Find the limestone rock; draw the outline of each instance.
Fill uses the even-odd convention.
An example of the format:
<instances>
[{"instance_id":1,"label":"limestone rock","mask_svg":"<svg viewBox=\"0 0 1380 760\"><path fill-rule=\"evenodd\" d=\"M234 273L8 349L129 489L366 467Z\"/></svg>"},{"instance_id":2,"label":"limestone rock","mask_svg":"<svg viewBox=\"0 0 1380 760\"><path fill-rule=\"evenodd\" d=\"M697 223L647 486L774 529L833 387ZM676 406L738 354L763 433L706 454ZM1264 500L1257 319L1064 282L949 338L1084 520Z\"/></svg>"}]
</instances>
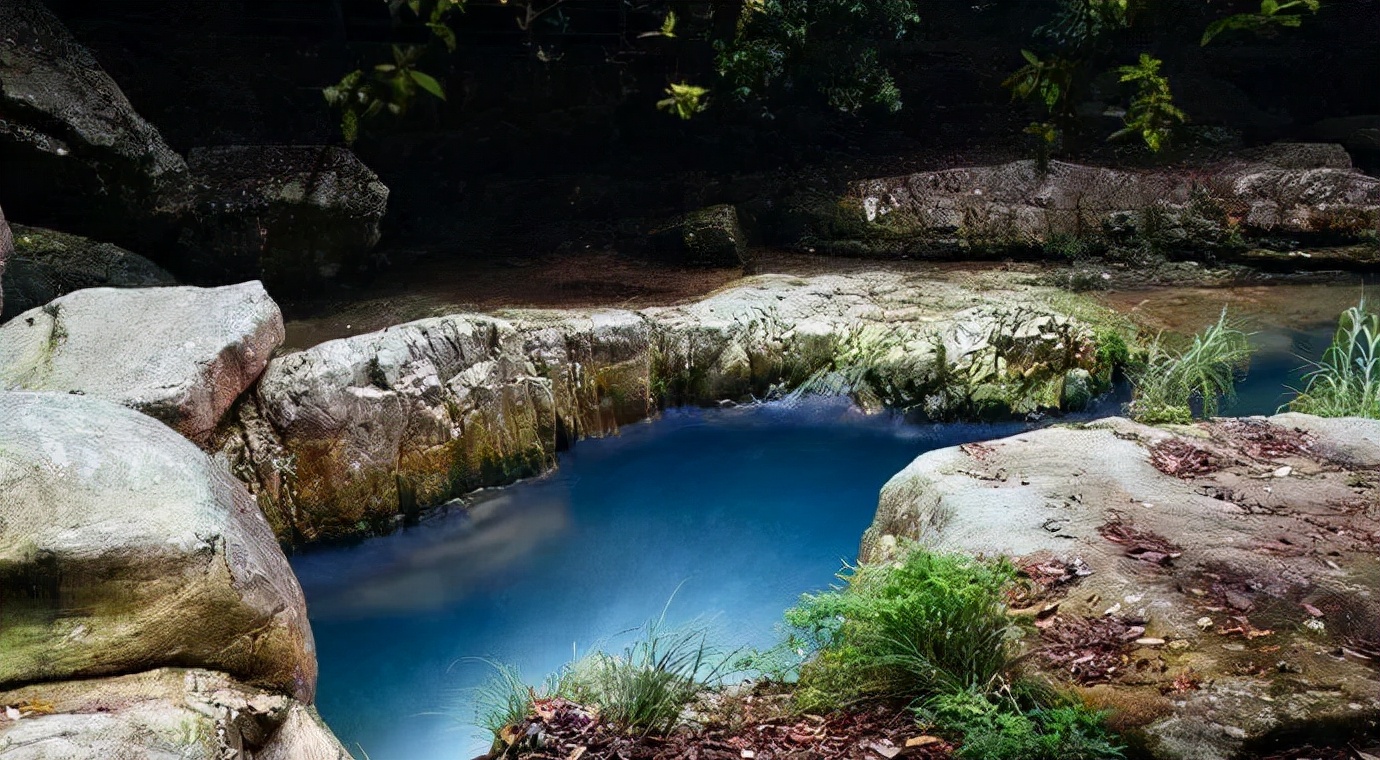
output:
<instances>
[{"instance_id":1,"label":"limestone rock","mask_svg":"<svg viewBox=\"0 0 1380 760\"><path fill-rule=\"evenodd\" d=\"M1061 240L1115 239L1127 233L1179 247L1225 249L1242 246L1241 237L1308 236L1331 243L1341 240L1363 241L1380 229L1380 180L1354 170L1345 154L1334 146L1286 144L1260 151L1256 159L1232 161L1194 173L1173 171L1124 171L1052 161L1044 173L1031 161L931 172L858 182L840 202L834 218L821 223L821 233L836 239L868 240L909 253L933 256L1003 255L1058 245Z\"/></svg>"},{"instance_id":2,"label":"limestone rock","mask_svg":"<svg viewBox=\"0 0 1380 760\"><path fill-rule=\"evenodd\" d=\"M4 309L4 277L7 264L13 253L13 240L10 228L5 219L3 209L0 209L0 310ZM0 321L3 321L3 316L0 316Z\"/></svg>"},{"instance_id":3,"label":"limestone rock","mask_svg":"<svg viewBox=\"0 0 1380 760\"><path fill-rule=\"evenodd\" d=\"M764 399L793 391L850 394L867 408L893 406L941 418L971 416L995 402L1008 415L1060 408L1066 376L1075 368L1100 374L1092 331L1049 306L1049 291L1006 283L954 284L886 272L809 277L760 276L695 303L638 312L615 310L513 310L495 316L461 315L417 321L378 332L330 342L273 360L253 397L240 404L225 436L214 444L231 469L249 484L281 538L295 543L387 530L399 519L479 487L501 484L552 467L555 452L581 438L602 435L653 413L659 405Z\"/></svg>"},{"instance_id":4,"label":"limestone rock","mask_svg":"<svg viewBox=\"0 0 1380 760\"><path fill-rule=\"evenodd\" d=\"M6 600L0 619L0 690L30 684L132 673L162 666L198 666L222 671L253 686L311 701L316 677L314 648L302 594L267 522L244 487L186 439L154 419L104 400L61 393L0 392L0 583Z\"/></svg>"},{"instance_id":5,"label":"limestone rock","mask_svg":"<svg viewBox=\"0 0 1380 760\"><path fill-rule=\"evenodd\" d=\"M0 704L14 705L37 701L51 705L53 713L28 715L17 721L0 720L0 759L9 760L223 760L228 757L276 758L282 760L347 760L351 757L311 708L292 698L244 686L220 673L203 670L166 668L130 675L81 681L44 683L0 694Z\"/></svg>"},{"instance_id":6,"label":"limestone rock","mask_svg":"<svg viewBox=\"0 0 1380 760\"><path fill-rule=\"evenodd\" d=\"M117 246L51 230L16 225L14 229L15 251L3 286L4 298L0 322L24 311L41 306L61 296L79 289L104 286L122 288L174 285L176 281L166 271L144 258Z\"/></svg>"},{"instance_id":7,"label":"limestone rock","mask_svg":"<svg viewBox=\"0 0 1380 760\"><path fill-rule=\"evenodd\" d=\"M278 434L294 473L290 509L278 504L267 511L292 514L296 533L305 541L387 528L395 517L484 485L500 484L550 467L555 450L556 429L551 380L540 378L522 353L522 337L509 321L465 315L424 320L357 337L332 341L273 361L263 376L257 392L265 416Z\"/></svg>"},{"instance_id":8,"label":"limestone rock","mask_svg":"<svg viewBox=\"0 0 1380 760\"><path fill-rule=\"evenodd\" d=\"M195 149L188 156L194 180L189 214L179 239L179 275L208 285L260 278L276 289L301 289L326 280L357 275L368 263L368 254L379 239L379 224L386 209L388 190L354 154L344 148L328 146L231 146Z\"/></svg>"},{"instance_id":9,"label":"limestone rock","mask_svg":"<svg viewBox=\"0 0 1380 760\"><path fill-rule=\"evenodd\" d=\"M73 292L39 308L20 314L0 327L0 389L76 392L115 401L160 419L193 440L205 444L230 406L257 379L284 336L281 313L258 282L215 288L174 287L128 290L97 288Z\"/></svg>"},{"instance_id":10,"label":"limestone rock","mask_svg":"<svg viewBox=\"0 0 1380 760\"><path fill-rule=\"evenodd\" d=\"M7 0L0 8L0 48L0 166L0 195L20 217L70 229L122 240L139 237L143 226L181 194L186 180L186 163L164 141L155 128L137 114L117 84L102 69L90 52L77 42L40 0ZM80 197L80 206L69 201Z\"/></svg>"},{"instance_id":11,"label":"limestone rock","mask_svg":"<svg viewBox=\"0 0 1380 760\"><path fill-rule=\"evenodd\" d=\"M1114 418L1080 428L1049 428L972 447L956 447L925 453L887 483L861 548L864 561L877 561L893 554L904 538L937 550L1012 557L1026 568L1081 567L1091 574L1054 574L1054 596L1037 603L1059 605L1044 625L1057 628L1084 619L1123 621L1135 635L1109 641L1135 666L1080 680L1087 700L1120 712L1112 720L1160 759L1233 758L1281 733L1329 733L1371 720L1380 708L1380 671L1342 648L1373 652L1380 623L1380 602L1371 591L1380 568L1374 546L1380 527L1371 493L1355 484L1380 477L1380 421L1333 420L1290 414L1267 419L1218 420L1173 432ZM1044 660L1045 639L1038 633L1027 636L1025 662L1043 664L1055 679L1077 678L1079 668ZM1138 650L1137 636L1164 639L1167 645Z\"/></svg>"}]
</instances>

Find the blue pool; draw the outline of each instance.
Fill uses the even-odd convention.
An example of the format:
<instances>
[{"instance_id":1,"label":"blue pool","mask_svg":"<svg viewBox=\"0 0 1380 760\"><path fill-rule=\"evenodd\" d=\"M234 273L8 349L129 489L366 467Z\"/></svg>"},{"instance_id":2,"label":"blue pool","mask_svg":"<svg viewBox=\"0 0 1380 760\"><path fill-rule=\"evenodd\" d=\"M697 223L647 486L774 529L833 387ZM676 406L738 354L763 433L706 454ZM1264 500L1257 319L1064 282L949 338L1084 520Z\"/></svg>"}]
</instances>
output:
<instances>
[{"instance_id":1,"label":"blue pool","mask_svg":"<svg viewBox=\"0 0 1380 760\"><path fill-rule=\"evenodd\" d=\"M930 449L1016 433L1024 425L912 425L888 415L864 416L840 401L815 400L792 406L766 405L725 410L675 410L652 422L627 427L618 437L581 443L562 455L558 472L485 495L468 510L452 510L392 536L300 554L293 562L306 591L320 660L319 710L348 747L371 760L467 759L487 749L487 737L466 723L475 716L470 691L490 670L477 657L515 663L533 683L591 645L638 625L659 612L678 586L671 617L714 616L719 636L732 644L769 645L782 612L803 592L829 586L842 561L853 560L883 483L917 455ZM1327 331L1280 331L1256 336L1263 349L1229 414L1271 414L1299 381L1300 355L1316 356L1326 343ZM1094 413L1114 413L1117 405L1109 402Z\"/></svg>"}]
</instances>

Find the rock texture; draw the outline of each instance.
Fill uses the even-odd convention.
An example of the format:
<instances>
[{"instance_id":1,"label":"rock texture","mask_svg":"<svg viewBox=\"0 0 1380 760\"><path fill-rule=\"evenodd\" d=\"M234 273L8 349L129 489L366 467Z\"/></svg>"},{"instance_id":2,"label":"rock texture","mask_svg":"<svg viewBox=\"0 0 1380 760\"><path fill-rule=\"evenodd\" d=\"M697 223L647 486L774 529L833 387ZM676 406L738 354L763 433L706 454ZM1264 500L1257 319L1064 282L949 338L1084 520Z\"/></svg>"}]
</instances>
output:
<instances>
[{"instance_id":1,"label":"rock texture","mask_svg":"<svg viewBox=\"0 0 1380 760\"><path fill-rule=\"evenodd\" d=\"M215 288L176 287L124 290L98 288L78 291L19 315L0 326L0 389L75 392L112 400L156 417L194 441L205 443L235 400L256 380L283 339L282 314L258 282Z\"/></svg>"},{"instance_id":2,"label":"rock texture","mask_svg":"<svg viewBox=\"0 0 1380 760\"><path fill-rule=\"evenodd\" d=\"M732 204L721 204L700 209L681 218L672 226L653 235L654 247L675 258L678 262L695 266L741 267L752 268L746 238L737 210Z\"/></svg>"},{"instance_id":3,"label":"rock texture","mask_svg":"<svg viewBox=\"0 0 1380 760\"><path fill-rule=\"evenodd\" d=\"M6 594L0 617L0 689L47 682L128 674L165 666L196 666L218 670L256 687L311 701L316 679L315 654L302 593L268 525L244 487L187 440L154 419L106 401L63 393L0 392L0 586Z\"/></svg>"},{"instance_id":4,"label":"rock texture","mask_svg":"<svg viewBox=\"0 0 1380 760\"><path fill-rule=\"evenodd\" d=\"M15 706L25 716L17 721L0 720L0 758L7 760L216 760L253 757L262 760L349 760L350 756L320 720L313 709L288 697L245 686L214 671L166 668L136 674L77 682L47 683L0 693L0 705ZM41 704L52 711L28 712L33 704Z\"/></svg>"},{"instance_id":5,"label":"rock texture","mask_svg":"<svg viewBox=\"0 0 1380 760\"><path fill-rule=\"evenodd\" d=\"M1380 180L1354 170L1345 152L1334 146L1282 145L1260 152L1257 157L1195 171L1171 170L1138 172L1054 162L1044 172L1032 161L930 172L859 182L817 225L821 237L833 241L831 249L941 256L1005 255L1015 251L1058 251L1070 241L1145 242L1156 245L1229 253L1248 249L1247 239L1304 238L1326 243L1365 240L1380 230Z\"/></svg>"},{"instance_id":6,"label":"rock texture","mask_svg":"<svg viewBox=\"0 0 1380 760\"><path fill-rule=\"evenodd\" d=\"M10 41L0 47L0 164L6 168L0 178L0 191L13 212L24 210L21 216L92 234L115 232L118 239L138 238L144 225L182 191L186 178L186 162L164 142L156 129L137 114L117 84L107 76L90 52L79 44L40 0L7 0L0 8L0 40ZM80 196L81 207L66 201Z\"/></svg>"},{"instance_id":7,"label":"rock texture","mask_svg":"<svg viewBox=\"0 0 1380 760\"><path fill-rule=\"evenodd\" d=\"M939 450L922 455L887 484L861 548L864 561L878 561L892 555L905 538L934 549L1014 557L1033 588L1027 613L1038 615L1037 632L1026 637L1027 661L1041 665L1056 678L1080 685L1089 700L1117 711L1113 721L1155 758L1198 759L1256 756L1277 739L1344 741L1350 730L1366 730L1380 714L1380 675L1372 659L1380 654L1380 600L1373 594L1380 577L1380 495L1380 421L1323 419L1291 414L1266 419L1220 420L1170 431L1113 419L1078 428L1050 428L988 443Z\"/></svg>"},{"instance_id":8,"label":"rock texture","mask_svg":"<svg viewBox=\"0 0 1380 760\"><path fill-rule=\"evenodd\" d=\"M124 288L175 285L176 281L170 274L146 259L117 246L51 230L15 225L14 230L14 253L3 286L3 300L0 304L0 321L6 320L24 311L41 306L75 290L102 286Z\"/></svg>"},{"instance_id":9,"label":"rock texture","mask_svg":"<svg viewBox=\"0 0 1380 760\"><path fill-rule=\"evenodd\" d=\"M195 180L189 210L179 238L178 273L194 281L212 284L262 278L273 288L298 289L325 280L356 275L368 265L368 253L379 240L379 223L387 206L388 191L375 174L347 149L328 146L232 146L192 150L188 159Z\"/></svg>"},{"instance_id":10,"label":"rock texture","mask_svg":"<svg viewBox=\"0 0 1380 760\"><path fill-rule=\"evenodd\" d=\"M525 311L433 318L328 343L274 360L218 445L234 471L249 483L282 539L310 541L389 529L395 520L478 487L504 483L551 467L556 450L583 436L600 435L652 413L662 403L706 403L778 396L801 387L814 392L849 393L868 406L890 405L937 418L964 416L998 417L1059 408L1068 376L1076 370L1106 378L1090 329L1061 315L1050 303L1053 291L1000 283L959 285L887 273L812 277L762 276L689 306L629 311Z\"/></svg>"},{"instance_id":11,"label":"rock texture","mask_svg":"<svg viewBox=\"0 0 1380 760\"><path fill-rule=\"evenodd\" d=\"M3 288L5 284L4 277L6 268L9 260L13 255L13 240L11 230L4 217L3 209L0 209L0 310L4 309L4 298L5 292ZM1 322L4 317L0 317Z\"/></svg>"}]
</instances>

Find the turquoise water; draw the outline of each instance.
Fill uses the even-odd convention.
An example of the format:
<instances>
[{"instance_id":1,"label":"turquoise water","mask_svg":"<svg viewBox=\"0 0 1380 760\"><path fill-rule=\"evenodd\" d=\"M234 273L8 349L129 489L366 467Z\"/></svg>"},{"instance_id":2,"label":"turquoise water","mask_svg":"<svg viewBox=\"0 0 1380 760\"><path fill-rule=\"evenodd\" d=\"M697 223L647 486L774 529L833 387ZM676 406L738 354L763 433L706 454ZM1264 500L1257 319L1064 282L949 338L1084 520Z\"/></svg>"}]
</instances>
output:
<instances>
[{"instance_id":1,"label":"turquoise water","mask_svg":"<svg viewBox=\"0 0 1380 760\"><path fill-rule=\"evenodd\" d=\"M656 421L630 426L615 438L582 442L562 456L556 473L483 496L471 509L439 514L393 536L301 554L292 561L307 594L321 670L318 705L324 717L353 751L362 748L372 760L468 759L488 748L486 736L464 723L475 715L468 691L490 673L479 657L515 663L534 684L578 653L657 614L674 592L673 619L712 615L720 638L734 645L770 645L782 611L804 592L828 587L841 563L855 558L860 536L871 520L881 485L917 455L939 447L1014 434L1030 425L911 425L891 416L865 416L837 399L794 406L764 405L725 410L673 410ZM1278 331L1255 336L1261 351L1227 414L1272 414L1298 384L1304 356L1318 356L1327 342L1328 331ZM1118 404L1109 401L1092 415L1115 413Z\"/></svg>"},{"instance_id":2,"label":"turquoise water","mask_svg":"<svg viewBox=\"0 0 1380 760\"><path fill-rule=\"evenodd\" d=\"M363 747L372 760L466 759L486 750L487 739L462 723L475 712L466 692L487 675L487 666L465 658L491 658L514 663L534 682L595 642L638 625L658 612L675 592L671 617L711 616L725 643L769 645L782 611L803 592L827 587L843 561L853 559L884 482L924 450L1015 433L1024 425L908 425L892 417L863 415L836 401L791 409L771 405L725 410L678 410L626 429L616 438L582 442L563 456L554 474L494 493L470 511L438 516L401 533L352 546L308 552L293 561L308 598L321 669L318 708L350 748Z\"/></svg>"}]
</instances>

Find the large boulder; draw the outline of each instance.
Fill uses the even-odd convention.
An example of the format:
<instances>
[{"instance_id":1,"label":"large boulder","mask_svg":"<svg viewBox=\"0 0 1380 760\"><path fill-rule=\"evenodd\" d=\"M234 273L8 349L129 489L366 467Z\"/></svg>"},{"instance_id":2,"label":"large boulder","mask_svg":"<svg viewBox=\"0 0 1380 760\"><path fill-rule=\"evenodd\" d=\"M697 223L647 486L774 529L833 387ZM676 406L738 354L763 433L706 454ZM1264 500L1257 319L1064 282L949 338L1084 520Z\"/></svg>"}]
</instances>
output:
<instances>
[{"instance_id":1,"label":"large boulder","mask_svg":"<svg viewBox=\"0 0 1380 760\"><path fill-rule=\"evenodd\" d=\"M173 285L177 282L169 273L146 259L117 246L47 229L14 225L14 252L3 284L3 299L0 303L0 322L25 311L38 307L76 290L97 287L130 288Z\"/></svg>"},{"instance_id":2,"label":"large boulder","mask_svg":"<svg viewBox=\"0 0 1380 760\"><path fill-rule=\"evenodd\" d=\"M77 42L40 0L5 0L0 11L0 81L0 196L13 213L30 221L126 242L151 236L150 220L175 207L186 183L186 162L164 142L156 129L137 114L117 84L102 69L90 52Z\"/></svg>"},{"instance_id":3,"label":"large boulder","mask_svg":"<svg viewBox=\"0 0 1380 760\"><path fill-rule=\"evenodd\" d=\"M1220 420L1168 431L1113 418L1083 427L1044 429L997 441L938 450L921 456L887 483L860 552L864 561L885 561L909 540L935 550L1012 557L1028 581L1025 613L1037 619L1023 659L1082 692L1088 701L1114 710L1113 723L1152 757L1192 760L1260 756L1298 740L1347 742L1351 732L1367 731L1380 713L1380 675L1372 659L1380 655L1380 599L1373 593L1380 568L1380 517L1374 509L1380 476L1380 421L1327 419L1289 414L1267 419Z\"/></svg>"},{"instance_id":4,"label":"large boulder","mask_svg":"<svg viewBox=\"0 0 1380 760\"><path fill-rule=\"evenodd\" d=\"M267 522L244 487L186 439L153 418L100 399L64 393L0 392L0 584L5 600L0 619L0 690L55 681L128 674L165 666L197 666L224 672L250 685L311 702L317 677L314 649L302 592Z\"/></svg>"},{"instance_id":5,"label":"large boulder","mask_svg":"<svg viewBox=\"0 0 1380 760\"><path fill-rule=\"evenodd\" d=\"M332 341L272 361L256 391L264 416L281 440L283 462L290 463L290 487L278 487L273 468L266 468L260 500L282 534L303 541L340 537L387 528L400 516L482 486L500 484L544 470L554 462L556 430L551 381L537 376L524 354L522 336L510 322L487 317L466 315L424 320L357 337Z\"/></svg>"},{"instance_id":6,"label":"large boulder","mask_svg":"<svg viewBox=\"0 0 1380 760\"><path fill-rule=\"evenodd\" d=\"M246 686L214 671L166 668L129 675L83 681L40 684L0 693L0 705L13 706L22 717L16 722L0 717L0 758L11 760L216 760L253 757L262 760L350 760L350 756L311 707L289 697Z\"/></svg>"},{"instance_id":7,"label":"large boulder","mask_svg":"<svg viewBox=\"0 0 1380 760\"><path fill-rule=\"evenodd\" d=\"M13 256L13 240L11 231L4 217L3 209L0 209L0 288L4 286L4 276L8 261ZM4 290L0 289L0 309L4 309ZM0 317L1 322L4 317Z\"/></svg>"},{"instance_id":8,"label":"large boulder","mask_svg":"<svg viewBox=\"0 0 1380 760\"><path fill-rule=\"evenodd\" d=\"M685 215L666 228L655 232L652 237L653 246L679 263L698 266L751 268L746 236L742 228L736 207L730 204L721 204L700 209Z\"/></svg>"},{"instance_id":9,"label":"large boulder","mask_svg":"<svg viewBox=\"0 0 1380 760\"><path fill-rule=\"evenodd\" d=\"M1380 180L1355 171L1345 153L1332 147L1291 144L1259 152L1256 157L1197 170L1125 171L1055 161L1043 169L1034 161L929 172L855 183L834 208L816 210L816 233L839 250L883 250L910 255L945 256L1008 255L1014 252L1061 253L1071 241L1127 242L1126 237L1170 248L1245 251L1248 239L1302 238L1324 243L1368 241L1380 230Z\"/></svg>"},{"instance_id":10,"label":"large boulder","mask_svg":"<svg viewBox=\"0 0 1380 760\"><path fill-rule=\"evenodd\" d=\"M388 191L375 174L347 149L330 146L230 146L196 149L189 154L190 168L196 180L178 243L180 253L175 263L176 272L188 280L210 284L261 278L273 288L300 289L327 280L358 275L370 265L368 254L379 239L379 225L386 208Z\"/></svg>"},{"instance_id":11,"label":"large boulder","mask_svg":"<svg viewBox=\"0 0 1380 760\"><path fill-rule=\"evenodd\" d=\"M97 288L73 292L41 307L19 315L0 326L0 389L57 391L86 394L112 400L156 417L196 442L206 443L231 405L258 377L285 336L281 313L258 282L215 288L174 287L128 290Z\"/></svg>"}]
</instances>

